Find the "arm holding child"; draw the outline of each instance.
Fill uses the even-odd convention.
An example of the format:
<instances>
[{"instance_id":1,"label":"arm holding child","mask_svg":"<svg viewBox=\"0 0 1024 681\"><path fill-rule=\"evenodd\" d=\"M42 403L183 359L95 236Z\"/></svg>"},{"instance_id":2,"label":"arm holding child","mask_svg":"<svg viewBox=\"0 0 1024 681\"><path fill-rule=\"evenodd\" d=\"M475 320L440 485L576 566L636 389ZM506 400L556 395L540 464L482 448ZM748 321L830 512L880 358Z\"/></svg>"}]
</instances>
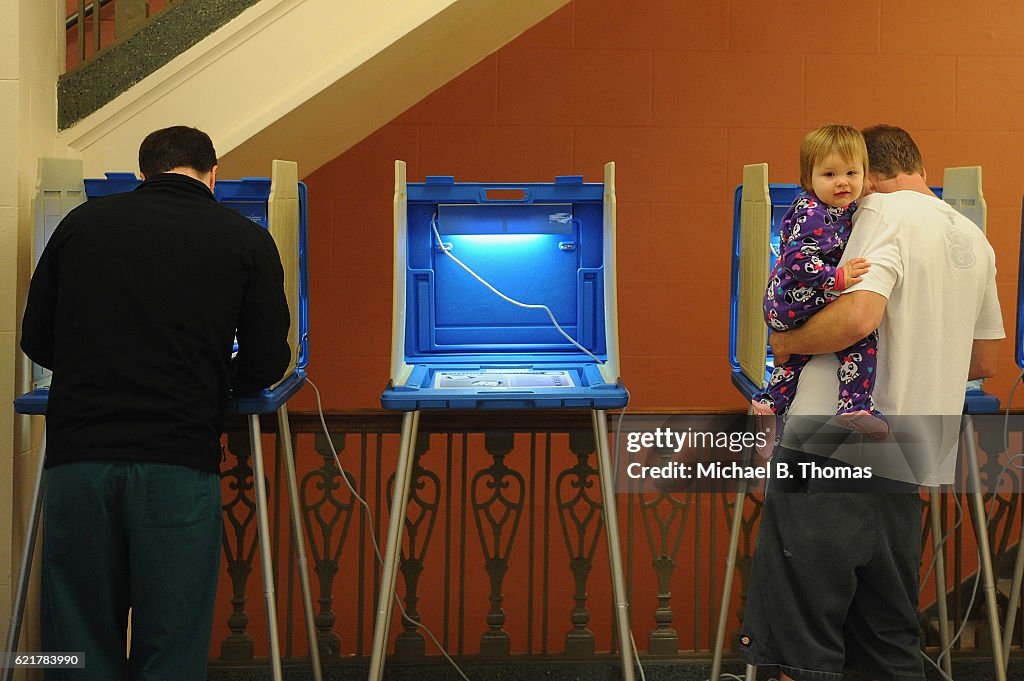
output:
<instances>
[{"instance_id":1,"label":"arm holding child","mask_svg":"<svg viewBox=\"0 0 1024 681\"><path fill-rule=\"evenodd\" d=\"M804 325L790 331L770 334L770 343L776 363L785 363L791 354L823 354L837 352L865 337L880 324L888 298L872 291L860 290L841 296L808 319Z\"/></svg>"}]
</instances>

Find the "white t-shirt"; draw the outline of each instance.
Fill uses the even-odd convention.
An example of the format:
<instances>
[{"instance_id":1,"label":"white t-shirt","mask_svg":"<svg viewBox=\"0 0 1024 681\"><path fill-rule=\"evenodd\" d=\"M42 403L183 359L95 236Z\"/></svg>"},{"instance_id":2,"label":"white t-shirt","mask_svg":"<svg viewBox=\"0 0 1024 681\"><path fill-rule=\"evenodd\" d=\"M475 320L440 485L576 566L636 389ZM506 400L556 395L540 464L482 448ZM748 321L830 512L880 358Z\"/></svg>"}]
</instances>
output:
<instances>
[{"instance_id":1,"label":"white t-shirt","mask_svg":"<svg viewBox=\"0 0 1024 681\"><path fill-rule=\"evenodd\" d=\"M854 215L854 227L842 261L863 256L872 266L862 282L843 292L872 291L888 298L879 330L877 378L873 394L876 408L888 417L893 432L885 443L865 443L865 437L850 438L851 444L836 450L836 434L816 440L811 423L824 420L792 418L785 432L784 446L826 456L831 454L854 465L870 465L874 475L931 486L952 483L966 383L974 340L1005 338L996 289L994 252L979 228L940 199L913 190L865 196ZM838 402L837 358L831 354L816 356L805 366L789 413L790 417L834 415Z\"/></svg>"}]
</instances>

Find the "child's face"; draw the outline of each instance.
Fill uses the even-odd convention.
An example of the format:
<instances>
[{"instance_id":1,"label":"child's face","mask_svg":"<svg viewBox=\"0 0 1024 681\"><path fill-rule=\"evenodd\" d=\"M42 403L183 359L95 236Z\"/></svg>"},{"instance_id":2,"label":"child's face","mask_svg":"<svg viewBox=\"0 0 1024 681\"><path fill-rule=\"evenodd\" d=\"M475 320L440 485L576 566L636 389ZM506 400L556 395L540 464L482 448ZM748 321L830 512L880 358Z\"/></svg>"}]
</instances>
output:
<instances>
[{"instance_id":1,"label":"child's face","mask_svg":"<svg viewBox=\"0 0 1024 681\"><path fill-rule=\"evenodd\" d=\"M864 170L861 163L848 161L834 153L829 155L814 165L812 173L812 188L817 198L831 207L844 208L859 198L862 192L864 181Z\"/></svg>"}]
</instances>

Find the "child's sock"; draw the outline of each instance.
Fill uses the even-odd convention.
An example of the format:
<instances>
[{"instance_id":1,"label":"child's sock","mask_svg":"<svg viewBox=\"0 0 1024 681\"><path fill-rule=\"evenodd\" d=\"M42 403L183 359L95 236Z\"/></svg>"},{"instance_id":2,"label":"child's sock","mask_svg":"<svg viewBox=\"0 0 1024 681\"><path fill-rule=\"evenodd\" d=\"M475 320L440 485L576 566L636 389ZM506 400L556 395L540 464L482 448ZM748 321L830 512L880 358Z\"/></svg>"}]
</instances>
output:
<instances>
[{"instance_id":1,"label":"child's sock","mask_svg":"<svg viewBox=\"0 0 1024 681\"><path fill-rule=\"evenodd\" d=\"M758 430L765 433L765 446L757 445L755 448L759 456L765 459L769 459L773 453L776 441L776 422L777 416L773 410L768 404L754 400L751 400L751 406L755 419L755 423Z\"/></svg>"},{"instance_id":2,"label":"child's sock","mask_svg":"<svg viewBox=\"0 0 1024 681\"><path fill-rule=\"evenodd\" d=\"M874 440L883 440L887 438L890 431L889 425L882 415L865 410L842 413L836 416L836 420L842 427L859 432Z\"/></svg>"}]
</instances>

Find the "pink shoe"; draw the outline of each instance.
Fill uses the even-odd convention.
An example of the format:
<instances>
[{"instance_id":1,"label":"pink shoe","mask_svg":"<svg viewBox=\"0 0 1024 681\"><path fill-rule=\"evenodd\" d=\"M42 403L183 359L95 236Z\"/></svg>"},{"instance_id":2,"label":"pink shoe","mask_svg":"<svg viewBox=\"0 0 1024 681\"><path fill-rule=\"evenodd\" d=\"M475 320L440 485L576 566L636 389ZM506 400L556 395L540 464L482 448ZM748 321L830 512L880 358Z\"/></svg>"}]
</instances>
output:
<instances>
[{"instance_id":1,"label":"pink shoe","mask_svg":"<svg viewBox=\"0 0 1024 681\"><path fill-rule=\"evenodd\" d=\"M837 414L836 419L837 423L843 427L863 434L871 439L880 441L886 439L890 432L889 424L880 414L876 414L866 410Z\"/></svg>"},{"instance_id":2,"label":"pink shoe","mask_svg":"<svg viewBox=\"0 0 1024 681\"><path fill-rule=\"evenodd\" d=\"M771 458L775 447L777 431L777 416L770 406L764 403L752 400L751 406L757 430L765 433L765 446L758 445L754 446L758 455L766 460Z\"/></svg>"}]
</instances>

